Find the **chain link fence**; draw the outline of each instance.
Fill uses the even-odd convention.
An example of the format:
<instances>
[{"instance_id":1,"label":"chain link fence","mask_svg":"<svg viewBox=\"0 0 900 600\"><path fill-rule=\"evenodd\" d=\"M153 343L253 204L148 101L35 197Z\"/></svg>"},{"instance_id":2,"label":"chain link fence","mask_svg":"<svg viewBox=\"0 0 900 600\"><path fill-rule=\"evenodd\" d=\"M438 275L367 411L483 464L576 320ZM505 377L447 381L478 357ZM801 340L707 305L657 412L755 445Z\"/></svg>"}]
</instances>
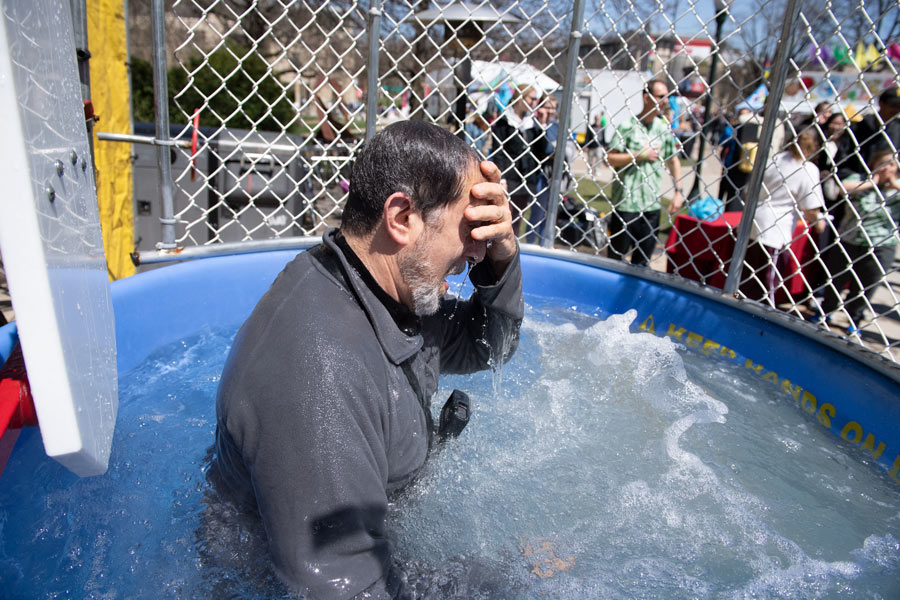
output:
<instances>
[{"instance_id":1,"label":"chain link fence","mask_svg":"<svg viewBox=\"0 0 900 600\"><path fill-rule=\"evenodd\" d=\"M155 134L138 140L156 144L172 176L162 178L162 249L313 236L340 222L352 154L367 137L396 119L422 119L456 131L503 169L521 241L596 254L684 277L809 320L897 361L900 349L897 258L898 188L900 10L894 0L823 2L803 0L622 0L434 2L429 0L313 1L178 0L132 5L132 36L141 23L163 31L151 59L158 86L168 84L167 115L157 105ZM144 212L157 228L160 219L150 205ZM137 107L143 88L133 82Z\"/></svg>"}]
</instances>

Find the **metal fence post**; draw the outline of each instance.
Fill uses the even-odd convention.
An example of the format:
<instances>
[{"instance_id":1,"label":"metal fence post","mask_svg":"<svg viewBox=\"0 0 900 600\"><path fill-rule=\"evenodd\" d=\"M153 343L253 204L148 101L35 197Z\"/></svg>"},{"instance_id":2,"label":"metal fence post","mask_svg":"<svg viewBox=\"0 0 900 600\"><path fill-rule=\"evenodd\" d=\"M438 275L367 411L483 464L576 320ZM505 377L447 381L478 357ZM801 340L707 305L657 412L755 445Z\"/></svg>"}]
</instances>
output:
<instances>
[{"instance_id":1,"label":"metal fence post","mask_svg":"<svg viewBox=\"0 0 900 600\"><path fill-rule=\"evenodd\" d=\"M152 0L151 6L152 24L153 70L155 121L155 134L157 142L156 152L161 200L161 242L156 246L160 249L175 249L175 227L171 162L170 154L172 150L169 140L169 125L165 30L165 9L164 0Z\"/></svg>"},{"instance_id":2,"label":"metal fence post","mask_svg":"<svg viewBox=\"0 0 900 600\"><path fill-rule=\"evenodd\" d=\"M375 134L376 130L379 70L379 48L382 10L380 1L374 1L368 12L368 38L369 42L366 114L366 126L365 141L370 140Z\"/></svg>"},{"instance_id":3,"label":"metal fence post","mask_svg":"<svg viewBox=\"0 0 900 600\"><path fill-rule=\"evenodd\" d=\"M763 176L768 162L770 146L778 118L778 114L784 90L788 65L795 43L797 32L793 29L799 15L800 3L796 0L789 0L785 12L781 35L775 56L771 89L767 98L756 158L747 187L747 192L734 252L732 256L726 281L723 291L726 295L734 295L737 290L761 189Z\"/></svg>"},{"instance_id":4,"label":"metal fence post","mask_svg":"<svg viewBox=\"0 0 900 600\"><path fill-rule=\"evenodd\" d=\"M700 129L698 156L694 181L692 188L687 198L689 203L699 198L702 181L702 174L707 138L713 125L711 118L714 92L713 91L716 84L717 70L721 43L722 29L730 8L730 0L716 0L715 4L716 14L715 19L716 27L714 43L711 53L711 61L704 110L704 119Z\"/></svg>"},{"instance_id":5,"label":"metal fence post","mask_svg":"<svg viewBox=\"0 0 900 600\"><path fill-rule=\"evenodd\" d=\"M549 200L545 218L543 247L552 248L556 237L556 220L560 199L560 192L562 173L565 162L565 151L571 128L570 123L572 102L575 94L575 82L578 56L582 35L582 28L584 24L584 16L585 4L584 0L575 0L572 24L567 52L567 64L558 119L558 131L550 184Z\"/></svg>"}]
</instances>

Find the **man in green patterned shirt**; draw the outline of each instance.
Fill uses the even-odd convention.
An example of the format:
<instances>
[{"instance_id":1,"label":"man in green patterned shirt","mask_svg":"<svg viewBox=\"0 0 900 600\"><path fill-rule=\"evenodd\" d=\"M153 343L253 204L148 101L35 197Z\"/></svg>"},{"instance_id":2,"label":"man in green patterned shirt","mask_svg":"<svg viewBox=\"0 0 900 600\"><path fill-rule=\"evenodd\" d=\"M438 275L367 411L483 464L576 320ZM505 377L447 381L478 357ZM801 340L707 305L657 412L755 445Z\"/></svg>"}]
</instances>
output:
<instances>
[{"instance_id":1,"label":"man in green patterned shirt","mask_svg":"<svg viewBox=\"0 0 900 600\"><path fill-rule=\"evenodd\" d=\"M611 202L614 209L609 223L610 237L609 257L621 260L633 248L631 264L644 266L648 265L657 241L661 206L660 197L663 163L668 168L676 187L668 208L669 214L674 214L682 207L684 200L683 193L678 184L682 175L674 136L669 125L662 115L669 93L668 85L663 81L654 79L647 83L643 95L643 107L641 116L631 118L616 129L607 157L608 164L615 170Z\"/></svg>"}]
</instances>

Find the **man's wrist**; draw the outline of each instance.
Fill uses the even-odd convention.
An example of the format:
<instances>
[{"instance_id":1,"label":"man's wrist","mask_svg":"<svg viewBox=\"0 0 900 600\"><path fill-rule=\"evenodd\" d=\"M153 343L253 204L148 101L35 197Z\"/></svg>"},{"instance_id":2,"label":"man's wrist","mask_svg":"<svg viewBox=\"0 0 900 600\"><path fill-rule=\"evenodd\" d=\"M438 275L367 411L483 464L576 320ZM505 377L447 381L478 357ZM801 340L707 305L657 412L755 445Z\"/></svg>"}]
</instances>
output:
<instances>
[{"instance_id":1,"label":"man's wrist","mask_svg":"<svg viewBox=\"0 0 900 600\"><path fill-rule=\"evenodd\" d=\"M515 258L519 251L518 241L513 237L511 245L507 242L504 247L502 252L488 253L486 256L498 281L502 278L509 265Z\"/></svg>"}]
</instances>

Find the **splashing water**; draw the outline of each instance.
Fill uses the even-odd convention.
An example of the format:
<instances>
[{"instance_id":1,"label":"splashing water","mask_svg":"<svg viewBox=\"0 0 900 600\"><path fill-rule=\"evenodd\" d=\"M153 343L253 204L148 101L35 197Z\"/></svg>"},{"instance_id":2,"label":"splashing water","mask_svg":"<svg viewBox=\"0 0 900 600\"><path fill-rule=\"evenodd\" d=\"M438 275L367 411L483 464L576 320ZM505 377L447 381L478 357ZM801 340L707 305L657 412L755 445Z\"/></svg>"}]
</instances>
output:
<instances>
[{"instance_id":1,"label":"splashing water","mask_svg":"<svg viewBox=\"0 0 900 600\"><path fill-rule=\"evenodd\" d=\"M517 340L517 332L504 328L499 342L496 346L492 346L487 339L486 331L482 331L482 338L478 341L489 347L489 357L488 364L490 368L492 384L492 398L497 399L501 398L503 393L503 370L505 362L505 358L509 356L514 344ZM487 316L485 308L485 318Z\"/></svg>"},{"instance_id":2,"label":"splashing water","mask_svg":"<svg viewBox=\"0 0 900 600\"><path fill-rule=\"evenodd\" d=\"M488 362L492 375L494 397L499 397L502 393L502 374L504 362L502 358L508 354L515 339L514 332L504 331L502 338L497 347L493 347L489 342L486 328L487 324L485 319L485 328L481 333L481 337L477 342L488 348L489 356ZM450 280L450 287L448 291L455 299L454 309L450 315L451 319L455 316L459 301L462 297L467 296L475 290L471 282L470 273L477 263L467 262L467 267L464 276ZM486 309L483 314L487 318Z\"/></svg>"},{"instance_id":3,"label":"splashing water","mask_svg":"<svg viewBox=\"0 0 900 600\"><path fill-rule=\"evenodd\" d=\"M436 597L569 598L785 598L896 597L900 589L900 493L882 472L859 461L855 450L841 444L736 366L686 352L669 339L630 331L635 314L613 315L603 322L553 309L529 311L519 352L507 366L504 396L493 396L493 382L453 376L443 383L450 388L468 385L475 404L469 428L428 467L429 472L391 512L398 548L407 562L442 565L462 585L434 584L434 576L410 577L424 594Z\"/></svg>"},{"instance_id":4,"label":"splashing water","mask_svg":"<svg viewBox=\"0 0 900 600\"><path fill-rule=\"evenodd\" d=\"M470 262L467 262L464 276L459 277L455 277L448 279L448 283L449 287L447 293L453 297L454 301L454 308L448 317L452 319L455 316L458 305L465 291L473 286L469 283L469 276L474 264Z\"/></svg>"},{"instance_id":5,"label":"splashing water","mask_svg":"<svg viewBox=\"0 0 900 600\"><path fill-rule=\"evenodd\" d=\"M428 464L425 475L391 507L389 521L398 560L406 566L410 586L420 598L900 598L900 491L884 474L741 369L684 350L668 339L631 331L634 314L614 315L603 321L531 297L518 352L504 368L502 390L495 394L494 372L442 378L441 398L453 387L467 390L474 402L472 421L459 438L447 444ZM272 573L257 533L236 515L217 510L203 471L215 426L214 392L235 328L208 329L183 342L160 350L120 380L120 411L109 472L100 478L78 479L43 455L39 435L24 433L0 484L0 576L6 597L209 597L280 598L288 595Z\"/></svg>"}]
</instances>

